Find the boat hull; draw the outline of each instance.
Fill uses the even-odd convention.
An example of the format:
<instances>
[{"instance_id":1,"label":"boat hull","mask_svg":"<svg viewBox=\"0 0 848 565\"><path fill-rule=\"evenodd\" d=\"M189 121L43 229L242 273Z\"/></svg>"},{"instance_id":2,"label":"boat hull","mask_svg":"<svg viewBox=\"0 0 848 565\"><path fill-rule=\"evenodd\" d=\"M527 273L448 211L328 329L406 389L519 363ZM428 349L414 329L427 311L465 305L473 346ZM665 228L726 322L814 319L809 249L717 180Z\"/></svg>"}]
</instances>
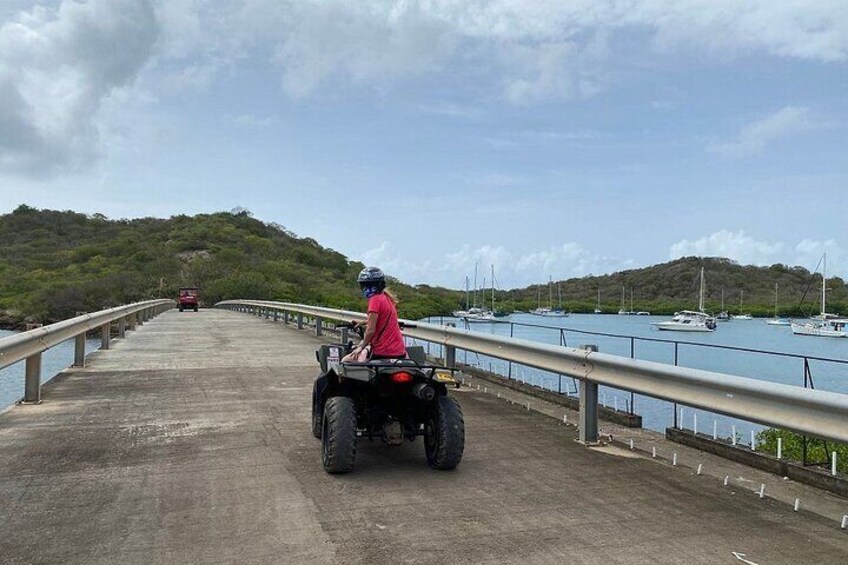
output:
<instances>
[{"instance_id":1,"label":"boat hull","mask_svg":"<svg viewBox=\"0 0 848 565\"><path fill-rule=\"evenodd\" d=\"M705 325L682 324L674 322L660 322L655 324L654 324L659 330L668 331L695 332L705 333L712 332L715 330L709 328Z\"/></svg>"},{"instance_id":2,"label":"boat hull","mask_svg":"<svg viewBox=\"0 0 848 565\"><path fill-rule=\"evenodd\" d=\"M843 338L848 338L848 331L834 330L819 327L811 325L797 324L790 324L794 335L820 337Z\"/></svg>"}]
</instances>

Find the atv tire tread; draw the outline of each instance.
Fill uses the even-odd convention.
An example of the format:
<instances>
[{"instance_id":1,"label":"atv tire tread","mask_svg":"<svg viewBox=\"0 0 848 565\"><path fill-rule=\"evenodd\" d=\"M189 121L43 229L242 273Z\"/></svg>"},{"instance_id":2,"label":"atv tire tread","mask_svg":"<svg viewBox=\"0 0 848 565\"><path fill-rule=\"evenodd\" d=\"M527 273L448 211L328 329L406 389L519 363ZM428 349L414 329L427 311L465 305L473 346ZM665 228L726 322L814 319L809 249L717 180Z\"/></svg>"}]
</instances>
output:
<instances>
[{"instance_id":1,"label":"atv tire tread","mask_svg":"<svg viewBox=\"0 0 848 565\"><path fill-rule=\"evenodd\" d=\"M428 442L425 436L425 448L429 465L438 470L450 470L455 468L461 461L463 455L465 439L464 428L464 420L461 408L456 399L446 396L439 396L435 401L433 417L433 424L435 428L435 444Z\"/></svg>"},{"instance_id":2,"label":"atv tire tread","mask_svg":"<svg viewBox=\"0 0 848 565\"><path fill-rule=\"evenodd\" d=\"M322 447L323 463L325 471L332 474L339 473L346 473L352 470L354 465L356 452L356 412L355 405L352 399L340 396L328 398L324 406L322 424Z\"/></svg>"}]
</instances>

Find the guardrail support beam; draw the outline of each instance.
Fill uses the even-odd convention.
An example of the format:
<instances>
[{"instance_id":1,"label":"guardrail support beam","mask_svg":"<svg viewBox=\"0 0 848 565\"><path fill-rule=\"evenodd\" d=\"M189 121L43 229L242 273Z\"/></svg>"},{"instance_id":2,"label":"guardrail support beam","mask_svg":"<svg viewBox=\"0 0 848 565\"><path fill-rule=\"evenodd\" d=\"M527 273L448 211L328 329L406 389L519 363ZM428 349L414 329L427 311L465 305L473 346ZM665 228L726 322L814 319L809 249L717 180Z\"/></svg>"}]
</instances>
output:
<instances>
[{"instance_id":1,"label":"guardrail support beam","mask_svg":"<svg viewBox=\"0 0 848 565\"><path fill-rule=\"evenodd\" d=\"M283 314L283 321L284 325L288 325L289 323L289 313L288 311L284 311Z\"/></svg>"},{"instance_id":2,"label":"guardrail support beam","mask_svg":"<svg viewBox=\"0 0 848 565\"><path fill-rule=\"evenodd\" d=\"M318 316L315 321L316 336L322 336L323 334L323 319L319 317Z\"/></svg>"},{"instance_id":3,"label":"guardrail support beam","mask_svg":"<svg viewBox=\"0 0 848 565\"><path fill-rule=\"evenodd\" d=\"M340 328L340 340L342 344L347 344L347 343L349 339L349 328Z\"/></svg>"},{"instance_id":4,"label":"guardrail support beam","mask_svg":"<svg viewBox=\"0 0 848 565\"><path fill-rule=\"evenodd\" d=\"M118 322L117 337L123 339L126 335L126 329L127 325L125 317L121 317Z\"/></svg>"},{"instance_id":5,"label":"guardrail support beam","mask_svg":"<svg viewBox=\"0 0 848 565\"><path fill-rule=\"evenodd\" d=\"M110 337L111 325L112 324L108 323L101 326L100 331L101 329L101 349L108 350L110 347Z\"/></svg>"},{"instance_id":6,"label":"guardrail support beam","mask_svg":"<svg viewBox=\"0 0 848 565\"><path fill-rule=\"evenodd\" d=\"M300 331L303 327L304 317L302 313L298 313L297 316L297 327Z\"/></svg>"},{"instance_id":7,"label":"guardrail support beam","mask_svg":"<svg viewBox=\"0 0 848 565\"><path fill-rule=\"evenodd\" d=\"M452 346L445 346L445 358L444 362L446 366L451 368L455 368L456 364L456 348Z\"/></svg>"},{"instance_id":8,"label":"guardrail support beam","mask_svg":"<svg viewBox=\"0 0 848 565\"><path fill-rule=\"evenodd\" d=\"M23 404L41 404L41 359L42 355L40 352L25 359L25 386L24 397L21 402Z\"/></svg>"},{"instance_id":9,"label":"guardrail support beam","mask_svg":"<svg viewBox=\"0 0 848 565\"><path fill-rule=\"evenodd\" d=\"M81 333L75 337L75 344L74 367L85 367L86 343L86 337L85 333Z\"/></svg>"},{"instance_id":10,"label":"guardrail support beam","mask_svg":"<svg viewBox=\"0 0 848 565\"><path fill-rule=\"evenodd\" d=\"M598 442L598 384L584 380L579 380L579 442L589 446ZM597 352L598 350L597 346L591 345L584 345L579 348L590 351Z\"/></svg>"}]
</instances>

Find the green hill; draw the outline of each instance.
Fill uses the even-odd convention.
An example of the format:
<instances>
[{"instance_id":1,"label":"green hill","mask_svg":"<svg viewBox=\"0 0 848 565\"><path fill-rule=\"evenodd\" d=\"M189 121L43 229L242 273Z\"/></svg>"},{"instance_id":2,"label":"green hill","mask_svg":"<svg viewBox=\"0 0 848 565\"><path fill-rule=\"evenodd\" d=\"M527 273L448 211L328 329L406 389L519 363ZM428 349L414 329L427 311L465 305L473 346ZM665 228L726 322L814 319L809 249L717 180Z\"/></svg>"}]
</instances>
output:
<instances>
[{"instance_id":1,"label":"green hill","mask_svg":"<svg viewBox=\"0 0 848 565\"><path fill-rule=\"evenodd\" d=\"M39 210L23 205L0 219L0 327L17 327L26 319L49 322L70 317L81 311L92 311L137 300L175 296L180 286L198 286L206 306L227 298L271 299L362 310L364 303L353 280L363 265L308 238L300 238L280 225L263 223L245 211L170 217L111 220L99 214L89 216L71 211ZM718 312L722 288L725 292L725 307L732 313L738 312L740 291L744 291L745 311L764 316L773 314L775 282L779 284L780 314L797 316L818 312L820 281L804 268L775 265L768 267L741 266L727 259L689 257L662 264L601 276L590 276L552 283L555 304L560 286L566 309L577 312L592 312L599 288L604 312L618 312L624 287L628 310L631 287L634 295L633 308L660 314L697 306L699 269L704 266L707 280L707 311ZM410 318L449 313L464 302L464 292L423 285L412 287L393 279L390 285L400 298L399 315ZM499 308L526 310L537 306L537 292L547 304L548 284L497 292ZM829 278L829 311L848 313L848 288L840 278Z\"/></svg>"},{"instance_id":2,"label":"green hill","mask_svg":"<svg viewBox=\"0 0 848 565\"><path fill-rule=\"evenodd\" d=\"M165 219L150 218L111 220L99 214L90 216L70 211L39 210L23 205L0 218L0 321L6 327L18 326L25 318L45 322L68 318L80 311L92 311L137 300L176 296L179 286L198 286L206 306L227 298L249 298L291 301L361 310L364 305L354 278L363 266L309 238L300 238L281 226L253 219L249 212L180 215ZM400 299L400 315L416 319L430 313L447 313L456 306L458 292L425 286L414 288L393 280L389 283Z\"/></svg>"},{"instance_id":3,"label":"green hill","mask_svg":"<svg viewBox=\"0 0 848 565\"><path fill-rule=\"evenodd\" d=\"M644 310L658 314L696 308L698 304L700 268L704 266L706 285L705 299L707 312L720 312L722 289L724 293L725 309L732 314L740 312L740 297L744 291L743 310L754 315L769 316L774 314L774 284L778 283L778 310L781 315L801 316L819 312L821 281L820 275L813 276L807 269L778 264L767 267L743 266L724 258L685 257L667 263L601 276L591 276L556 282L551 287L555 305L558 300L558 286L562 293L564 306L573 311L591 312L596 305L598 289L601 293L601 308L606 312L617 312L621 306L623 288L625 299L624 308L630 310L630 292L633 288L633 310ZM543 305L547 305L549 289L547 283L506 292L503 297L520 310L535 307L540 293ZM848 288L840 277L828 277L828 311L848 313Z\"/></svg>"}]
</instances>

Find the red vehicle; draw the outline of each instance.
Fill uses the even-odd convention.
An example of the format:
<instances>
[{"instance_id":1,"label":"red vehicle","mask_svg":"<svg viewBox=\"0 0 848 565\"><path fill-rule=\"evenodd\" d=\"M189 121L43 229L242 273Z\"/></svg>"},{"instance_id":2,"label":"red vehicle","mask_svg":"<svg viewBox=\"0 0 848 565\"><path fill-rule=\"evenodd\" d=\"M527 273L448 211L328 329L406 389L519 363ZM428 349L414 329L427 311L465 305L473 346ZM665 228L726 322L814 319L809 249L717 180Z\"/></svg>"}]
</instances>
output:
<instances>
[{"instance_id":1,"label":"red vehicle","mask_svg":"<svg viewBox=\"0 0 848 565\"><path fill-rule=\"evenodd\" d=\"M193 287L185 287L179 289L179 298L178 303L179 311L182 312L186 309L192 309L197 313L199 305L198 289Z\"/></svg>"}]
</instances>

